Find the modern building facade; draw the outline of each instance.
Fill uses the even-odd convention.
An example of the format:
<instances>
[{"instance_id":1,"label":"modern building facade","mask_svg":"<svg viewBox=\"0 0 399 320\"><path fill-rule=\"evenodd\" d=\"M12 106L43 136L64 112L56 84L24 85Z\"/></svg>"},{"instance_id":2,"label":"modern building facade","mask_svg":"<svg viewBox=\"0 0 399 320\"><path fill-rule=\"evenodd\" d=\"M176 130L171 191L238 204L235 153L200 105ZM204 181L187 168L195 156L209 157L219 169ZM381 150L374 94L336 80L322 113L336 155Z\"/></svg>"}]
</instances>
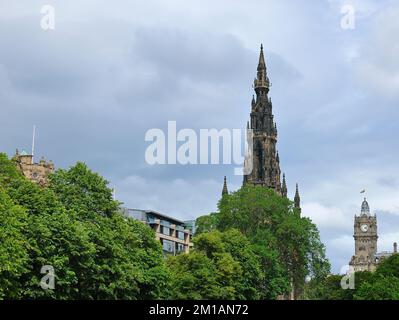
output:
<instances>
[{"instance_id":1,"label":"modern building facade","mask_svg":"<svg viewBox=\"0 0 399 320\"><path fill-rule=\"evenodd\" d=\"M191 232L186 223L177 219L165 215L154 211L149 210L131 209L123 208L122 211L125 215L140 221L150 226L155 232L156 239L161 242L164 254L170 254L175 255L181 253L188 253L192 245L191 240Z\"/></svg>"},{"instance_id":2,"label":"modern building facade","mask_svg":"<svg viewBox=\"0 0 399 320\"><path fill-rule=\"evenodd\" d=\"M362 203L360 215L355 215L354 220L355 255L351 259L349 265L352 266L354 271L374 271L379 263L384 259L390 256L394 253L397 253L397 245L395 242L393 252L383 252L377 253L377 243L378 239L377 224L377 216L372 214L371 213L366 197Z\"/></svg>"}]
</instances>

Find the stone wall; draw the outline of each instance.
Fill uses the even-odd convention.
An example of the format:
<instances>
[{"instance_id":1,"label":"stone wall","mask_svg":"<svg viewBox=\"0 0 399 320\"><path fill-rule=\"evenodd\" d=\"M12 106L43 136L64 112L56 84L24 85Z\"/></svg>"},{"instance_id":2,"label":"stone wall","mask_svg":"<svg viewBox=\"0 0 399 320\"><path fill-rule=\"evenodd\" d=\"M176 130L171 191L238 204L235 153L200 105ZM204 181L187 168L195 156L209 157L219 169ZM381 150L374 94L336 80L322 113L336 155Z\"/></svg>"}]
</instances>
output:
<instances>
[{"instance_id":1,"label":"stone wall","mask_svg":"<svg viewBox=\"0 0 399 320\"><path fill-rule=\"evenodd\" d=\"M13 158L21 172L26 177L30 180L42 186L46 186L48 183L48 175L54 171L54 165L51 161L47 161L43 158L37 163L33 163L33 156L28 154L24 152L20 154L18 150Z\"/></svg>"}]
</instances>

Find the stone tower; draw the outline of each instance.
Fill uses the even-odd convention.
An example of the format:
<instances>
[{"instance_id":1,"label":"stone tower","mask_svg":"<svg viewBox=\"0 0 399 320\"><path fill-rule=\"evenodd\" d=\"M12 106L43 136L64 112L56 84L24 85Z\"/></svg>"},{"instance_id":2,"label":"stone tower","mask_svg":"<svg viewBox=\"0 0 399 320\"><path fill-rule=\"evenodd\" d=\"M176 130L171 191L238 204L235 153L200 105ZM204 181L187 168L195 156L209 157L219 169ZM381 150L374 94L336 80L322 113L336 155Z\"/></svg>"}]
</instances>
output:
<instances>
[{"instance_id":1,"label":"stone tower","mask_svg":"<svg viewBox=\"0 0 399 320\"><path fill-rule=\"evenodd\" d=\"M261 185L269 188L273 188L278 194L286 193L285 189L282 193L282 188L280 180L281 173L279 156L276 148L277 140L277 129L272 110L272 102L268 95L270 86L270 82L267 73L263 50L263 46L261 46L257 71L257 76L254 81L254 88L256 95L256 99L253 95L251 106L250 120L248 128L253 130L253 169L251 173L244 176L244 183L250 183L256 185Z\"/></svg>"},{"instance_id":2,"label":"stone tower","mask_svg":"<svg viewBox=\"0 0 399 320\"><path fill-rule=\"evenodd\" d=\"M25 177L41 186L46 186L48 183L48 175L54 172L54 165L51 161L47 162L43 157L38 163L33 163L33 155L29 154L24 151L19 153L18 148L13 158L18 168Z\"/></svg>"},{"instance_id":3,"label":"stone tower","mask_svg":"<svg viewBox=\"0 0 399 320\"><path fill-rule=\"evenodd\" d=\"M355 215L354 220L354 231L355 249L355 253L350 262L350 266L354 266L354 271L373 271L376 266L377 242L378 237L377 232L377 219L376 215L371 215L369 205L365 197L361 207L361 212L359 216Z\"/></svg>"}]
</instances>

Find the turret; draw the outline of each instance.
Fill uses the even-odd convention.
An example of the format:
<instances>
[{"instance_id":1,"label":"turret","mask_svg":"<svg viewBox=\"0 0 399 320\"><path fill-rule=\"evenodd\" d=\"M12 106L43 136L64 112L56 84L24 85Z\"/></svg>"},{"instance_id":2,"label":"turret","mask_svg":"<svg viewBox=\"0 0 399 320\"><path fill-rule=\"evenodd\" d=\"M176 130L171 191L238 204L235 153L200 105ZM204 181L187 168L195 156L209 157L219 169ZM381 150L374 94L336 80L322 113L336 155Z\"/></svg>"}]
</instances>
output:
<instances>
[{"instance_id":1,"label":"turret","mask_svg":"<svg viewBox=\"0 0 399 320\"><path fill-rule=\"evenodd\" d=\"M283 197L287 197L287 187L286 183L285 172L283 175L283 179L282 184L281 193Z\"/></svg>"},{"instance_id":2,"label":"turret","mask_svg":"<svg viewBox=\"0 0 399 320\"><path fill-rule=\"evenodd\" d=\"M222 192L222 196L227 195L228 193L227 183L226 176L224 176L224 182Z\"/></svg>"},{"instance_id":3,"label":"turret","mask_svg":"<svg viewBox=\"0 0 399 320\"><path fill-rule=\"evenodd\" d=\"M257 94L265 92L267 94L269 90L270 84L270 82L267 76L266 64L265 62L263 50L263 45L261 45L261 49L260 52L258 65L257 70L257 77L254 81L254 87Z\"/></svg>"},{"instance_id":4,"label":"turret","mask_svg":"<svg viewBox=\"0 0 399 320\"><path fill-rule=\"evenodd\" d=\"M298 209L299 209L300 213L301 212L300 201L299 188L297 183L296 186L296 190L294 200L294 207Z\"/></svg>"},{"instance_id":5,"label":"turret","mask_svg":"<svg viewBox=\"0 0 399 320\"><path fill-rule=\"evenodd\" d=\"M366 199L365 197L361 207L361 215L364 215L369 216L370 214L370 208L368 203Z\"/></svg>"}]
</instances>

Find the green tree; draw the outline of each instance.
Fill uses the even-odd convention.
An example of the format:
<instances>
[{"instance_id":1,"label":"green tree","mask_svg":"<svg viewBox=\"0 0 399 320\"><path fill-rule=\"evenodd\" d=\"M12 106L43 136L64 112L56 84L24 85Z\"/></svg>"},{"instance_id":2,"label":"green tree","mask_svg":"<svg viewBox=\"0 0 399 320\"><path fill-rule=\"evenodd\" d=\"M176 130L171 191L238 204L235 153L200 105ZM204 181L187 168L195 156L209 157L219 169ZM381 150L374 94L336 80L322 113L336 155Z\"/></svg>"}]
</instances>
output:
<instances>
[{"instance_id":1,"label":"green tree","mask_svg":"<svg viewBox=\"0 0 399 320\"><path fill-rule=\"evenodd\" d=\"M169 278L162 253L162 249L151 228L142 223L123 216L118 209L119 204L112 200L112 191L108 188L106 180L80 163L68 170L59 170L51 176L49 188L43 188L29 181L17 170L15 162L9 160L5 154L0 155L0 298L36 298L75 299L156 299L162 297ZM46 265L51 265L55 271L55 290L43 290L40 286L41 268Z\"/></svg>"},{"instance_id":2,"label":"green tree","mask_svg":"<svg viewBox=\"0 0 399 320\"><path fill-rule=\"evenodd\" d=\"M276 194L274 190L259 186L245 185L239 190L228 195L224 195L218 205L219 211L209 218L202 218L198 227L207 230L211 226L216 226L216 229L223 231L233 228L240 230L252 243L261 260L262 267L264 274L264 281L262 285L262 298L269 299L274 299L280 294L288 293L293 283L298 297L304 284L305 276L309 275L316 279L322 279L328 274L330 266L325 256L325 246L321 243L317 227L307 218L301 218L299 213L291 201ZM203 221L207 222L204 227Z\"/></svg>"},{"instance_id":3,"label":"green tree","mask_svg":"<svg viewBox=\"0 0 399 320\"><path fill-rule=\"evenodd\" d=\"M112 190L108 188L108 182L92 171L84 163L78 163L68 170L59 170L51 176L50 188L56 195L62 204L69 210L76 212L77 219L83 223L88 231L88 236L95 249L93 268L86 272L84 281L90 284L85 286L84 296L95 299L153 299L161 297L168 280L168 272L165 265L160 244L155 238L154 232L147 226L130 218L122 216L118 209L118 203L112 199Z\"/></svg>"},{"instance_id":4,"label":"green tree","mask_svg":"<svg viewBox=\"0 0 399 320\"><path fill-rule=\"evenodd\" d=\"M182 300L187 299L195 300L208 299L219 299L225 294L219 285L216 274L216 267L212 260L207 257L204 252L194 251L187 254L183 254L176 256L172 256L167 259L167 264L171 274L171 279L169 291L169 298Z\"/></svg>"},{"instance_id":5,"label":"green tree","mask_svg":"<svg viewBox=\"0 0 399 320\"><path fill-rule=\"evenodd\" d=\"M163 257L160 243L155 240L155 234L149 227L138 221L124 217L117 212L110 217L103 217L97 220L95 223L89 222L90 237L96 248L95 263L96 269L89 275L90 281L94 286L88 294L95 299L156 299L162 297L164 289L168 282L168 274Z\"/></svg>"},{"instance_id":6,"label":"green tree","mask_svg":"<svg viewBox=\"0 0 399 320\"><path fill-rule=\"evenodd\" d=\"M304 295L304 299L317 300L353 300L364 283L373 283L375 276L372 272L365 271L360 272L356 272L354 275L354 288L350 288L344 289L341 286L341 281L345 275L331 275L321 280L313 279L308 283L306 285Z\"/></svg>"},{"instance_id":7,"label":"green tree","mask_svg":"<svg viewBox=\"0 0 399 320\"><path fill-rule=\"evenodd\" d=\"M367 281L363 281L358 290L353 295L354 299L361 300L399 300L399 254L393 254L393 255L385 259L379 264L375 273L373 276L368 278ZM356 272L356 277L358 274Z\"/></svg>"},{"instance_id":8,"label":"green tree","mask_svg":"<svg viewBox=\"0 0 399 320\"><path fill-rule=\"evenodd\" d=\"M67 209L71 209L79 213L89 215L92 217L96 217L99 215L108 216L117 211L119 203L113 200L112 191L108 186L108 182L98 174L93 172L82 162L79 162L68 170L59 169L55 174L50 176L50 189L54 191L59 199Z\"/></svg>"},{"instance_id":9,"label":"green tree","mask_svg":"<svg viewBox=\"0 0 399 320\"><path fill-rule=\"evenodd\" d=\"M388 276L376 275L374 281L370 282L364 282L354 296L354 299L359 300L399 300L399 278L394 276Z\"/></svg>"},{"instance_id":10,"label":"green tree","mask_svg":"<svg viewBox=\"0 0 399 320\"><path fill-rule=\"evenodd\" d=\"M258 287L262 280L262 274L259 261L249 241L237 230L229 230L225 232L213 231L199 235L194 238L194 245L195 249L189 254L184 254L168 258L168 265L171 271L171 297L177 299L255 299L259 298L259 292Z\"/></svg>"},{"instance_id":11,"label":"green tree","mask_svg":"<svg viewBox=\"0 0 399 320\"><path fill-rule=\"evenodd\" d=\"M217 218L218 218L216 213L211 213L210 215L206 215L198 217L196 220L196 234L198 235L205 232L209 232L215 230L216 230L218 221Z\"/></svg>"},{"instance_id":12,"label":"green tree","mask_svg":"<svg viewBox=\"0 0 399 320\"><path fill-rule=\"evenodd\" d=\"M51 213L57 211L61 206L54 193L50 190L46 188L42 188L26 179L17 168L17 164L14 159L10 160L8 158L4 153L0 153L0 184L11 198L14 203L23 207L26 209L28 214L42 214Z\"/></svg>"},{"instance_id":13,"label":"green tree","mask_svg":"<svg viewBox=\"0 0 399 320\"><path fill-rule=\"evenodd\" d=\"M236 294L236 298L241 299L255 299L259 298L259 286L263 279L263 276L260 265L260 260L250 242L241 232L236 229L231 229L224 232L214 231L198 235L194 240L195 249L205 252L208 257L211 258L219 257L220 254L227 254L231 256L235 262L238 262L241 271L241 276L234 286Z\"/></svg>"},{"instance_id":14,"label":"green tree","mask_svg":"<svg viewBox=\"0 0 399 320\"><path fill-rule=\"evenodd\" d=\"M0 185L0 299L5 298L17 299L21 297L21 285L19 278L27 271L28 259L28 254L27 250L28 242L24 232L27 227L27 215L25 211L22 207L14 205L12 201Z\"/></svg>"},{"instance_id":15,"label":"green tree","mask_svg":"<svg viewBox=\"0 0 399 320\"><path fill-rule=\"evenodd\" d=\"M393 276L399 278L399 254L394 254L389 257L381 261L377 268L376 273L383 276Z\"/></svg>"},{"instance_id":16,"label":"green tree","mask_svg":"<svg viewBox=\"0 0 399 320\"><path fill-rule=\"evenodd\" d=\"M27 234L29 241L29 272L24 275L21 279L24 284L23 294L25 298L32 298L37 299L41 298L68 299L91 298L82 294L87 283L86 276L92 268L95 268L94 261L94 256L96 252L94 244L90 242L88 229L76 217L72 212L67 212L64 208L60 208L57 212L34 215L31 215L29 221L29 228ZM55 272L55 290L43 290L40 286L41 278L45 275L40 273L42 267L47 265L52 266Z\"/></svg>"}]
</instances>

